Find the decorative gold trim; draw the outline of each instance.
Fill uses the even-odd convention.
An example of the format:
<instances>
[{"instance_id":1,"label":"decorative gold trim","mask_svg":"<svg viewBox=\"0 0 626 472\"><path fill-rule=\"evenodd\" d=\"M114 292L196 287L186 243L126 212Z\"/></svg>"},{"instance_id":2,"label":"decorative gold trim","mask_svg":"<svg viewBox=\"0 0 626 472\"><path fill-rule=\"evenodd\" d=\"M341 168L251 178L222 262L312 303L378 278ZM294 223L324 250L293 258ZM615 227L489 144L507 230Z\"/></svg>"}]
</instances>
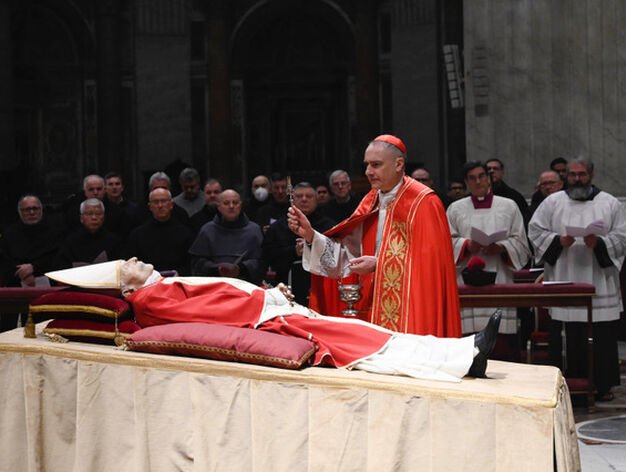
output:
<instances>
[{"instance_id":1,"label":"decorative gold trim","mask_svg":"<svg viewBox=\"0 0 626 472\"><path fill-rule=\"evenodd\" d=\"M108 309L97 307L90 305L59 304L53 304L51 305L33 305L29 306L29 311L32 313L56 313L60 312L83 313L95 314L109 318L114 319L118 318L121 315L126 312L121 313Z\"/></svg>"},{"instance_id":2,"label":"decorative gold trim","mask_svg":"<svg viewBox=\"0 0 626 472\"><path fill-rule=\"evenodd\" d=\"M409 302L412 273L412 258L410 252L410 231L417 213L417 209L426 195L433 192L429 189L424 189L414 198L409 207L406 218L401 221L394 221L396 208L404 192L408 189L408 184L400 188L398 195L387 210L387 214L380 251L379 266L376 272L374 285L372 322L384 327L395 331L406 332L408 328L409 311Z\"/></svg>"}]
</instances>

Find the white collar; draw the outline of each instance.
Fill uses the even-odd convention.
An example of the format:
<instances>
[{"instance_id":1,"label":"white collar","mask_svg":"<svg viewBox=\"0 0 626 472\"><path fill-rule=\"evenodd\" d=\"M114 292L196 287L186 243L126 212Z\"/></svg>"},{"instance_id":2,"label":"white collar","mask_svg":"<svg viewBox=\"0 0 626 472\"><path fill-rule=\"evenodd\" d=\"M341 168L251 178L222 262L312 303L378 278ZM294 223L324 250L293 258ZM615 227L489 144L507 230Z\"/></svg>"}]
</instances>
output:
<instances>
[{"instance_id":1,"label":"white collar","mask_svg":"<svg viewBox=\"0 0 626 472\"><path fill-rule=\"evenodd\" d=\"M390 191L386 192L378 191L378 195L380 203L380 209L386 209L395 197L399 189L403 182L402 178Z\"/></svg>"}]
</instances>

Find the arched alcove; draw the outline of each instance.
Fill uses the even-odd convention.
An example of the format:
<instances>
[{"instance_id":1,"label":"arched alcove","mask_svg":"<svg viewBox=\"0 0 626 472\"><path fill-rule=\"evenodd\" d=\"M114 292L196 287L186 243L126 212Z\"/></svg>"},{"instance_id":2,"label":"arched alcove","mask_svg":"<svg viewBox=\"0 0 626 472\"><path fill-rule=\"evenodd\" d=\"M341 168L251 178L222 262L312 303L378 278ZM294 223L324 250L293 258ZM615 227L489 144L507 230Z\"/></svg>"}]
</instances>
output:
<instances>
[{"instance_id":1,"label":"arched alcove","mask_svg":"<svg viewBox=\"0 0 626 472\"><path fill-rule=\"evenodd\" d=\"M233 106L242 108L233 112L233 116L240 117L241 122L235 125L235 141L240 140L243 159L250 175L275 171L290 172L295 179L318 179L333 168L349 166L351 92L354 70L354 36L348 15L331 2L317 1L268 1L259 3L245 14L234 31L231 43L231 78L237 89Z\"/></svg>"},{"instance_id":2,"label":"arched alcove","mask_svg":"<svg viewBox=\"0 0 626 472\"><path fill-rule=\"evenodd\" d=\"M28 182L22 182L26 187L52 200L58 200L74 190L74 184L82 170L84 128L83 117L83 85L85 78L84 57L93 52L93 43L83 18L64 2L32 2L15 9L12 23L13 27L14 107L16 143L16 174L27 176Z\"/></svg>"}]
</instances>

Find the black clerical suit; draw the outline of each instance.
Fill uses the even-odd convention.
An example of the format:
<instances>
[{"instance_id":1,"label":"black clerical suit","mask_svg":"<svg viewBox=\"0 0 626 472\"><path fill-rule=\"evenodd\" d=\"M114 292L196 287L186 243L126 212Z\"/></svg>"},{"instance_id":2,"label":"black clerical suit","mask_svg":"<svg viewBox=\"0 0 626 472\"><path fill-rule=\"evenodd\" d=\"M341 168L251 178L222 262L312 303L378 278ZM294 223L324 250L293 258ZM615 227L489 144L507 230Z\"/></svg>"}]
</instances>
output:
<instances>
[{"instance_id":1,"label":"black clerical suit","mask_svg":"<svg viewBox=\"0 0 626 472\"><path fill-rule=\"evenodd\" d=\"M59 251L56 265L58 269L70 268L75 265L91 264L95 262L101 262L119 259L122 257L122 239L114 233L103 227L94 233L90 233L84 227L80 227L68 235L65 240Z\"/></svg>"},{"instance_id":2,"label":"black clerical suit","mask_svg":"<svg viewBox=\"0 0 626 472\"><path fill-rule=\"evenodd\" d=\"M266 261L276 273L276 281L290 284L297 302L303 305L308 305L308 301L310 286L310 274L302 268L302 257L296 254L296 236L288 227L287 218L283 217L271 225L266 232L263 244L263 256ZM307 216L313 228L322 233L335 225L333 221L318 209Z\"/></svg>"},{"instance_id":3,"label":"black clerical suit","mask_svg":"<svg viewBox=\"0 0 626 472\"><path fill-rule=\"evenodd\" d=\"M191 229L174 217L165 222L160 222L151 217L148 221L134 229L130 234L127 241L125 253L125 258L136 257L142 261L153 264L156 271L176 270L179 275L190 275L188 250L195 236Z\"/></svg>"}]
</instances>

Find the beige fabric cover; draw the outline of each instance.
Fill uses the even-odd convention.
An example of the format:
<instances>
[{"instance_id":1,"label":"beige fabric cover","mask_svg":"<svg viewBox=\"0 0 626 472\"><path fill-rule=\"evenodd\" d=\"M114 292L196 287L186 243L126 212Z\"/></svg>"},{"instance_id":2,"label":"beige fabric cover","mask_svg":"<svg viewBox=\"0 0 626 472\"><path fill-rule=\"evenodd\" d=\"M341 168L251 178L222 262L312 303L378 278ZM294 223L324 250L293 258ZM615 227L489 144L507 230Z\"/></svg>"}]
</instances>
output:
<instances>
[{"instance_id":1,"label":"beige fabric cover","mask_svg":"<svg viewBox=\"0 0 626 472\"><path fill-rule=\"evenodd\" d=\"M122 351L110 347L77 343L57 344L44 339L24 339L19 329L0 335L0 471L118 472L223 471L394 471L415 470L456 471L550 471L555 453L559 470L580 470L580 466L572 413L567 389L559 370L549 367L490 361L488 373L493 379L468 379L456 384L322 368L289 371L268 367Z\"/></svg>"}]
</instances>

